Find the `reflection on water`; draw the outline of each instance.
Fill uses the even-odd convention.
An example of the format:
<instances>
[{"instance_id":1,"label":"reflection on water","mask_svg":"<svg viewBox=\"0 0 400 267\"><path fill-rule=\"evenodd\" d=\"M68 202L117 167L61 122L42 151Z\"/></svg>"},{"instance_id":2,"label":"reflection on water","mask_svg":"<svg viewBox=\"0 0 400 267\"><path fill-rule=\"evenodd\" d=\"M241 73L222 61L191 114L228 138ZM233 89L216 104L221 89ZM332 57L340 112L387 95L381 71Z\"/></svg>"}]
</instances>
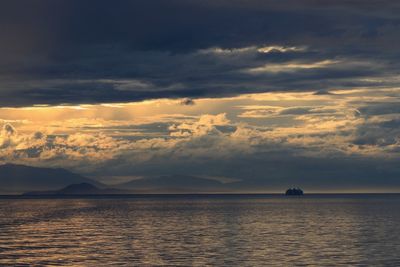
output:
<instances>
[{"instance_id":1,"label":"reflection on water","mask_svg":"<svg viewBox=\"0 0 400 267\"><path fill-rule=\"evenodd\" d=\"M272 265L281 266L304 265L339 265L400 266L400 195L375 196L311 196L302 198L233 196L207 197L191 197L82 199L0 199L0 265L84 265L89 266L132 265L258 266Z\"/></svg>"}]
</instances>

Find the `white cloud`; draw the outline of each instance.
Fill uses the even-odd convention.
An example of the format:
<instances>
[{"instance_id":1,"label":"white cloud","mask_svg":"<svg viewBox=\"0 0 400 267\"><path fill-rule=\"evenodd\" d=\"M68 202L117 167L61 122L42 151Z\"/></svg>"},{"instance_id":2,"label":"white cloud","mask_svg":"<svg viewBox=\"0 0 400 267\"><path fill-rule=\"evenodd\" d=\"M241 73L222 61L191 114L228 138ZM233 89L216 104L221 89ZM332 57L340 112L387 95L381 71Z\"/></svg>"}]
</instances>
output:
<instances>
[{"instance_id":1,"label":"white cloud","mask_svg":"<svg viewBox=\"0 0 400 267\"><path fill-rule=\"evenodd\" d=\"M278 52L282 53L293 52L302 52L307 50L307 47L303 46L297 46L299 47L293 46L271 45L269 46L251 46L236 48L231 48L211 47L206 49L202 49L198 51L198 53L203 54L229 55L235 54L252 53L267 53Z\"/></svg>"},{"instance_id":2,"label":"white cloud","mask_svg":"<svg viewBox=\"0 0 400 267\"><path fill-rule=\"evenodd\" d=\"M256 74L263 73L271 73L288 72L292 72L300 70L314 69L330 67L335 65L339 63L339 61L333 60L321 60L323 61L309 62L296 62L274 63L269 63L265 65L260 67L250 68L245 70L245 72L250 73Z\"/></svg>"},{"instance_id":3,"label":"white cloud","mask_svg":"<svg viewBox=\"0 0 400 267\"><path fill-rule=\"evenodd\" d=\"M283 53L288 52L302 52L307 50L307 47L303 46L299 47L291 46L281 46L278 45L274 46L269 46L261 47L257 49L258 52L263 53L279 52Z\"/></svg>"}]
</instances>

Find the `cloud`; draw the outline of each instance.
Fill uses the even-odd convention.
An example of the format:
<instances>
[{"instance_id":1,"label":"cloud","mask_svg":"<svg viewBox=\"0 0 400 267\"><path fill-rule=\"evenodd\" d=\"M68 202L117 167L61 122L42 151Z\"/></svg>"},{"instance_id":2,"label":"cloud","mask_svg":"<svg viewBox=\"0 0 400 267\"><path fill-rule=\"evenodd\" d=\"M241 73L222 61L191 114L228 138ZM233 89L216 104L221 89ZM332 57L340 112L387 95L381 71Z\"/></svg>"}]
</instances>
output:
<instances>
[{"instance_id":1,"label":"cloud","mask_svg":"<svg viewBox=\"0 0 400 267\"><path fill-rule=\"evenodd\" d=\"M176 125L175 124L169 127L172 136L179 136L183 137L194 136L201 136L213 134L218 135L222 133L215 127L220 126L229 125L230 121L226 117L226 113L222 113L217 115L201 115L198 121L192 122L183 123Z\"/></svg>"},{"instance_id":2,"label":"cloud","mask_svg":"<svg viewBox=\"0 0 400 267\"><path fill-rule=\"evenodd\" d=\"M180 102L181 105L190 106L195 105L195 101L193 99L189 98L183 98Z\"/></svg>"},{"instance_id":3,"label":"cloud","mask_svg":"<svg viewBox=\"0 0 400 267\"><path fill-rule=\"evenodd\" d=\"M201 49L197 51L199 54L206 55L211 54L215 55L230 56L237 56L243 54L253 55L259 53L265 54L272 53L280 53L299 52L303 52L307 50L307 47L283 46L277 45L265 46L259 45L261 46L251 46L238 48L236 47L226 48L216 47L212 47L204 49Z\"/></svg>"},{"instance_id":4,"label":"cloud","mask_svg":"<svg viewBox=\"0 0 400 267\"><path fill-rule=\"evenodd\" d=\"M313 62L309 63L291 62L280 64L268 64L264 66L261 67L251 68L245 71L247 72L252 73L270 73L287 72L291 72L299 70L308 69L314 69L327 67L336 64L340 62L328 60L324 60L322 61Z\"/></svg>"},{"instance_id":5,"label":"cloud","mask_svg":"<svg viewBox=\"0 0 400 267\"><path fill-rule=\"evenodd\" d=\"M262 47L258 48L258 52L263 53L280 52L280 53L291 52L300 52L306 51L306 47L297 47L291 46L293 47L277 46L264 46L266 47Z\"/></svg>"},{"instance_id":6,"label":"cloud","mask_svg":"<svg viewBox=\"0 0 400 267\"><path fill-rule=\"evenodd\" d=\"M298 179L299 183L320 188L325 184L335 186L379 185L376 179L382 177L381 185L396 185L398 153L400 149L399 113L387 112L384 103L396 103L399 99L399 90L390 89L379 91L371 91L367 89L333 91L333 94L316 95L312 92L286 92L244 95L226 98L212 98L196 99L196 105L188 107L176 104L181 100L161 100L127 104L18 108L0 108L0 115L5 121L1 136L0 161L42 166L63 167L93 177L111 177L167 175L180 174L222 177L243 181L243 188L275 187L293 183ZM373 112L365 112L365 106L375 105ZM333 185L329 179L335 179L339 182ZM377 164L378 169L374 169L373 164Z\"/></svg>"},{"instance_id":7,"label":"cloud","mask_svg":"<svg viewBox=\"0 0 400 267\"><path fill-rule=\"evenodd\" d=\"M11 124L7 123L5 124L4 124L0 134L1 136L8 137L12 136L16 134L16 130L15 129Z\"/></svg>"},{"instance_id":8,"label":"cloud","mask_svg":"<svg viewBox=\"0 0 400 267\"><path fill-rule=\"evenodd\" d=\"M97 1L95 6L75 0L47 1L25 3L22 12L21 1L10 1L3 2L0 23L8 26L0 29L1 45L0 106L16 107L38 105L117 103L163 98L196 98L229 96L251 93L281 91L324 91L357 88L396 88L399 84L396 71L398 54L397 44L400 38L397 12L399 6L392 1L374 2L331 1L323 5L313 1L304 0L298 1L286 0L281 3L255 0L245 1L164 1L156 0L112 3L102 0Z\"/></svg>"}]
</instances>

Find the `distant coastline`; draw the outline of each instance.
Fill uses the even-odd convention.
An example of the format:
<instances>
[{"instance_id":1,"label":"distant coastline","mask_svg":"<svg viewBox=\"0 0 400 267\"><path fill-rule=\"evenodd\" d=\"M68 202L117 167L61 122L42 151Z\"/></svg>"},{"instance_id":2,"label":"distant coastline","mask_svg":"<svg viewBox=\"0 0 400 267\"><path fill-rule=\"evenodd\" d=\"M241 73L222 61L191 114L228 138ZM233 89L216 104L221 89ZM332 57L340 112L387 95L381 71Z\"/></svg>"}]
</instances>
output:
<instances>
[{"instance_id":1,"label":"distant coastline","mask_svg":"<svg viewBox=\"0 0 400 267\"><path fill-rule=\"evenodd\" d=\"M203 199L212 198L280 198L291 200L281 193L131 193L129 194L76 194L72 195L64 194L66 195L48 194L24 195L25 194L3 195L5 194L0 195L0 199L75 199L83 198L88 199L108 199L113 198L117 199L124 198L132 199L139 198L205 198ZM353 198L376 197L382 196L383 197L400 197L400 193L387 192L389 193L308 193L302 197L302 199L319 198Z\"/></svg>"}]
</instances>

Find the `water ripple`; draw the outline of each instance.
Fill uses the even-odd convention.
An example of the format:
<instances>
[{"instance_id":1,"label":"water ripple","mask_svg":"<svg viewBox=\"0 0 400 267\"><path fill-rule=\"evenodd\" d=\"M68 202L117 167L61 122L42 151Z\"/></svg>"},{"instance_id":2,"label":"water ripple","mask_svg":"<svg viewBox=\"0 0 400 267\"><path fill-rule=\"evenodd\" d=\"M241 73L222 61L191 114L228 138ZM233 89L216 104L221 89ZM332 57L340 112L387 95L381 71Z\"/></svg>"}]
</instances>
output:
<instances>
[{"instance_id":1,"label":"water ripple","mask_svg":"<svg viewBox=\"0 0 400 267\"><path fill-rule=\"evenodd\" d=\"M197 266L341 266L400 266L400 197L368 196L342 197L312 197L296 198L270 197L261 198L243 197L224 197L202 198L180 197L173 198L69 199L0 199L0 266L52 265L61 266L129 266L146 265Z\"/></svg>"}]
</instances>

